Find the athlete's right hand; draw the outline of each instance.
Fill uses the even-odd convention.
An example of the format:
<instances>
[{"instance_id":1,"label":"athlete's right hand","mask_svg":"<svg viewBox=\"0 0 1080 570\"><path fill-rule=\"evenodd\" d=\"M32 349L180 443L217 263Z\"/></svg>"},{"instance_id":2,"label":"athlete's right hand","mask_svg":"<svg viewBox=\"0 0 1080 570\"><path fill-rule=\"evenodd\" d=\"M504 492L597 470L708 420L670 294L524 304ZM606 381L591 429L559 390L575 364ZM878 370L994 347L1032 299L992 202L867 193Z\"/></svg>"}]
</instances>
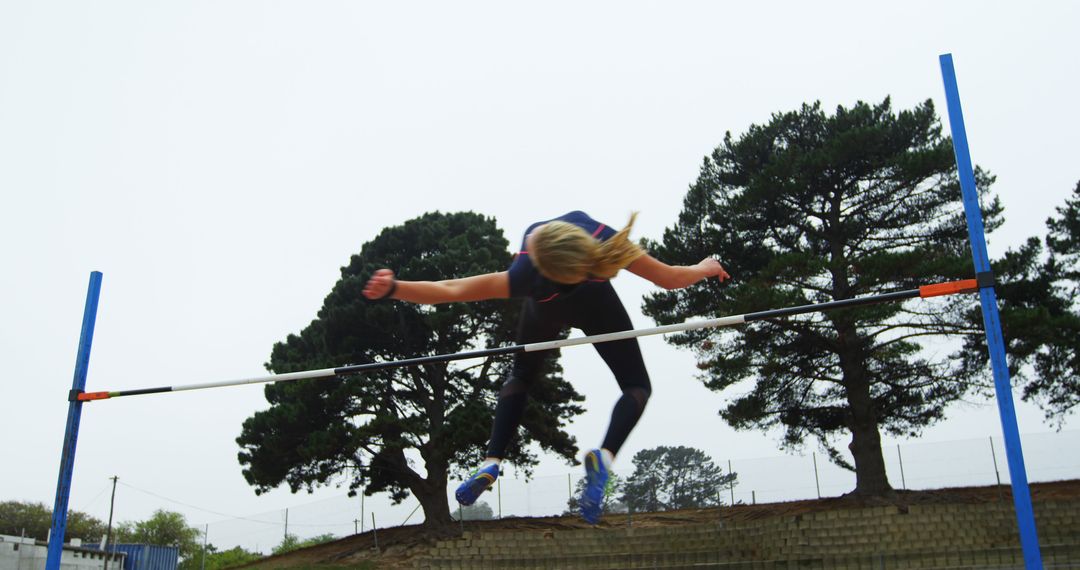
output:
<instances>
[{"instance_id":1,"label":"athlete's right hand","mask_svg":"<svg viewBox=\"0 0 1080 570\"><path fill-rule=\"evenodd\" d=\"M395 281L394 272L389 269L378 269L368 281L363 291L363 295L369 299L375 300L384 298L390 294L393 290Z\"/></svg>"},{"instance_id":2,"label":"athlete's right hand","mask_svg":"<svg viewBox=\"0 0 1080 570\"><path fill-rule=\"evenodd\" d=\"M705 278L716 277L721 283L731 278L730 276L719 262L718 260L713 257L707 257L697 264L705 272Z\"/></svg>"}]
</instances>

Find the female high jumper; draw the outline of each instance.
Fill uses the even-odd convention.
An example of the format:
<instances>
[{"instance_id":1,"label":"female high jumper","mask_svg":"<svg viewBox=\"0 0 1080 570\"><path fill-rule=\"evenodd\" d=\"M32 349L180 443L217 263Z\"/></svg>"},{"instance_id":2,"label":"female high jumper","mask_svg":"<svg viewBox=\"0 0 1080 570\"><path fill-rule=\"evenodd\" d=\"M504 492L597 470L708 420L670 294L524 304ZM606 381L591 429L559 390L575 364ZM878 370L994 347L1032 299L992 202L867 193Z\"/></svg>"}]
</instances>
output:
<instances>
[{"instance_id":1,"label":"female high jumper","mask_svg":"<svg viewBox=\"0 0 1080 570\"><path fill-rule=\"evenodd\" d=\"M519 251L506 271L439 281L400 281L389 268L376 271L362 291L368 299L390 299L429 304L521 297L526 298L517 333L518 345L553 340L565 327L577 327L588 336L632 329L632 324L609 280L624 268L668 290L686 287L711 276L723 281L730 277L716 259L709 257L692 266L670 266L654 258L628 239L636 214L619 232L578 210L553 219L534 223L526 231ZM598 524L607 479L613 460L640 417L651 394L651 385L636 338L594 344L596 349L614 375L623 394L616 402L605 438L599 448L588 451L584 458L586 485L579 503L582 517L591 524ZM485 462L458 487L455 498L463 505L470 505L497 479L504 453L519 424L527 402L529 387L538 380L547 351L515 353L512 368L500 391Z\"/></svg>"}]
</instances>

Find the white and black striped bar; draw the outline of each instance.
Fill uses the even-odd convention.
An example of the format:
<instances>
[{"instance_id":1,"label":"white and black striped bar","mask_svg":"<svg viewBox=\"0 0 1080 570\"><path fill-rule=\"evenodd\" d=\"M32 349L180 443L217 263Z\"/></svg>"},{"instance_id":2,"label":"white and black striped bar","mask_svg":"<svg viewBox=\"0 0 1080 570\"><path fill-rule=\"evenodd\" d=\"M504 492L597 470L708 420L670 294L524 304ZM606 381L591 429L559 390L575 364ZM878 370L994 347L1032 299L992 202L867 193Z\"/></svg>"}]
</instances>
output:
<instances>
[{"instance_id":1,"label":"white and black striped bar","mask_svg":"<svg viewBox=\"0 0 1080 570\"><path fill-rule=\"evenodd\" d=\"M919 288L851 299L798 306L648 328L596 335L457 353L427 356L394 361L349 365L340 367L197 384L107 392L72 392L70 400L89 401L126 396L194 390L239 385L290 381L350 375L375 370L503 355L524 352L551 350L565 347L614 341L645 336L735 325L756 321L915 298L974 292L979 289L975 279L924 286Z\"/></svg>"},{"instance_id":2,"label":"white and black striped bar","mask_svg":"<svg viewBox=\"0 0 1080 570\"><path fill-rule=\"evenodd\" d=\"M118 391L75 393L73 399L87 401L126 396L185 391L250 384L294 381L308 379L327 378L336 376L356 374L367 371L432 363L495 356L525 351L525 346L521 345L449 354L428 356L394 361L348 365L340 367L271 375L256 377L195 384Z\"/></svg>"},{"instance_id":3,"label":"white and black striped bar","mask_svg":"<svg viewBox=\"0 0 1080 570\"><path fill-rule=\"evenodd\" d=\"M693 321L645 329L641 329L528 344L523 347L526 352L549 350L570 346L620 340L645 336L736 325L756 321L857 306L881 303L924 296L920 294L920 289L913 289L866 297L813 304L723 317L699 321Z\"/></svg>"}]
</instances>

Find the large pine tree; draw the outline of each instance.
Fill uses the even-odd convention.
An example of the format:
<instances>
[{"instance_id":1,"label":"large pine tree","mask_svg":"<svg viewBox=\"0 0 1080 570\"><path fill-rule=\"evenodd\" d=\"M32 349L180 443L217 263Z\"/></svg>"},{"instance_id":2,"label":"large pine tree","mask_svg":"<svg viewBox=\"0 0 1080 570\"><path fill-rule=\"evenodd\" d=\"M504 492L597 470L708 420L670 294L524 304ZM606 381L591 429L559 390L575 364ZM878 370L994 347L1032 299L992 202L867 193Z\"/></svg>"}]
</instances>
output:
<instances>
[{"instance_id":1,"label":"large pine tree","mask_svg":"<svg viewBox=\"0 0 1080 570\"><path fill-rule=\"evenodd\" d=\"M826 115L819 104L802 106L798 111L775 114L767 124L752 126L736 140L729 132L720 146L706 159L697 180L689 189L678 221L654 247L661 258L679 263L717 254L733 277L733 282L655 294L645 301L645 313L662 323L858 297L973 276L951 143L943 134L931 101L895 113L887 98L879 104L858 103ZM916 300L761 322L738 329L702 330L674 336L670 342L696 352L705 385L732 395L732 401L719 413L733 427L745 429L783 428L783 445L794 447L815 438L837 463L856 470L856 494L881 495L891 491L881 450L881 432L907 436L943 417L946 406L970 390L969 378L938 345L947 334L981 334L963 315L974 299L953 297L931 301ZM998 201L983 195L987 231L1000 226ZM833 443L845 433L850 434L851 461ZM985 191L993 180L979 170L979 188Z\"/></svg>"},{"instance_id":2,"label":"large pine tree","mask_svg":"<svg viewBox=\"0 0 1080 570\"><path fill-rule=\"evenodd\" d=\"M246 420L238 440L244 476L260 493L285 483L295 492L347 478L353 491L362 487L366 495L386 491L398 502L411 493L420 501L429 527L451 522L447 497L448 471L459 471L478 464L490 431L494 399L508 360L488 359L460 364L437 363L390 369L337 379L305 381L267 385L264 393L271 406ZM378 268L389 267L405 280L438 280L503 270L511 262L506 241L493 219L468 212L448 214L431 213L383 231L351 259L313 322L301 332L274 346L268 368L277 373L449 353L512 343L519 304L505 301L419 305L394 301L369 301L360 294L368 277ZM525 446L529 441L572 461L577 451L574 439L562 429L568 419L581 412L581 396L562 378L556 360L551 360L544 380L537 383L523 419L521 435L509 451L508 459L527 469L538 460Z\"/></svg>"}]
</instances>

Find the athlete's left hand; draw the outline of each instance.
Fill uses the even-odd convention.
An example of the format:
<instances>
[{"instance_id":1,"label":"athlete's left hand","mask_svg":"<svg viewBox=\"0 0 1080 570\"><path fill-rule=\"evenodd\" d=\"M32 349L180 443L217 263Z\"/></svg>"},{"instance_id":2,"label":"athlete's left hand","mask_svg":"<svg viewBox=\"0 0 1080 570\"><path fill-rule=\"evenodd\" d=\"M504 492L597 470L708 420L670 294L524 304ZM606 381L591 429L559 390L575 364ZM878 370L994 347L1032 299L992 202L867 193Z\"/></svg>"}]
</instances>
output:
<instances>
[{"instance_id":1,"label":"athlete's left hand","mask_svg":"<svg viewBox=\"0 0 1080 570\"><path fill-rule=\"evenodd\" d=\"M389 269L378 269L372 276L366 284L362 294L369 299L375 300L384 298L392 294L394 288L395 282L394 272Z\"/></svg>"}]
</instances>

